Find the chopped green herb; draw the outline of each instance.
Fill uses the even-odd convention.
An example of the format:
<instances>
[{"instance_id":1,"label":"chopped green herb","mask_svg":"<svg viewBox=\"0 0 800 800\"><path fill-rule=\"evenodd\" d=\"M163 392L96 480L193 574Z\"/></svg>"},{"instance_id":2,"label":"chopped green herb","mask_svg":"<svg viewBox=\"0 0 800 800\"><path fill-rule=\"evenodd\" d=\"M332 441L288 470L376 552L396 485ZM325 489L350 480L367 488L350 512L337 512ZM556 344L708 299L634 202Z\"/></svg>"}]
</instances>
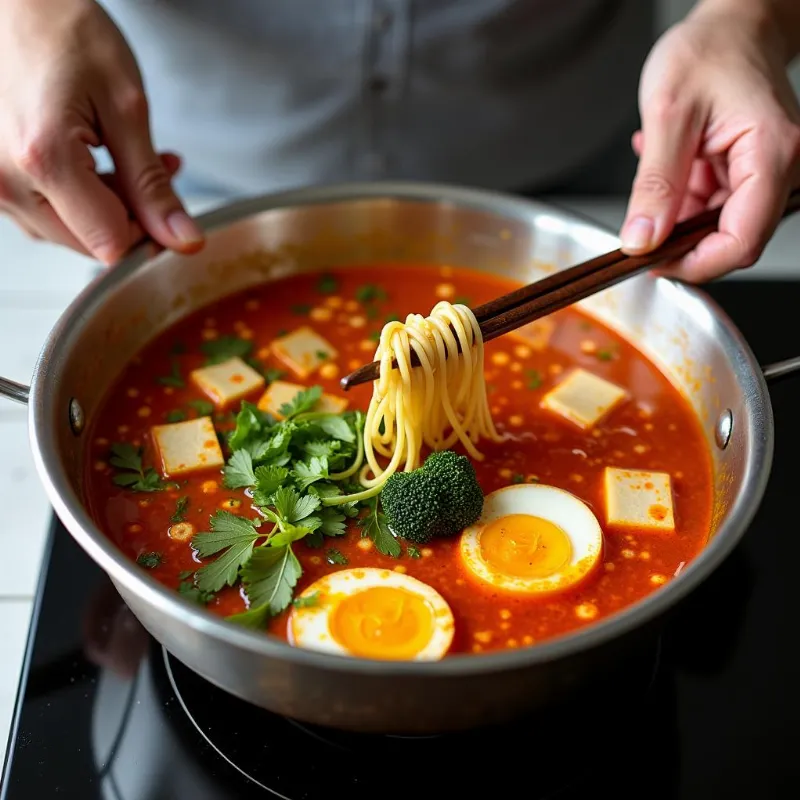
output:
<instances>
[{"instance_id":1,"label":"chopped green herb","mask_svg":"<svg viewBox=\"0 0 800 800\"><path fill-rule=\"evenodd\" d=\"M222 363L235 357L244 358L250 355L253 347L252 341L246 340L235 336L227 335L213 340L203 342L201 346L201 350L206 357L206 365L212 365Z\"/></svg>"},{"instance_id":2,"label":"chopped green herb","mask_svg":"<svg viewBox=\"0 0 800 800\"><path fill-rule=\"evenodd\" d=\"M453 303L455 305L464 305L470 307L472 302L470 298L465 296L458 296L454 298Z\"/></svg>"},{"instance_id":3,"label":"chopped green herb","mask_svg":"<svg viewBox=\"0 0 800 800\"><path fill-rule=\"evenodd\" d=\"M400 316L395 313L390 313L385 319L385 323L387 323L395 321L399 321L401 320Z\"/></svg>"},{"instance_id":4,"label":"chopped green herb","mask_svg":"<svg viewBox=\"0 0 800 800\"><path fill-rule=\"evenodd\" d=\"M329 548L325 554L327 562L332 565L346 565L349 563L347 557L342 554L341 551L335 548Z\"/></svg>"},{"instance_id":5,"label":"chopped green herb","mask_svg":"<svg viewBox=\"0 0 800 800\"><path fill-rule=\"evenodd\" d=\"M336 292L339 286L337 279L333 276L329 274L323 274L319 279L317 283L317 292L324 294L332 294Z\"/></svg>"},{"instance_id":6,"label":"chopped green herb","mask_svg":"<svg viewBox=\"0 0 800 800\"><path fill-rule=\"evenodd\" d=\"M365 304L384 300L387 298L387 294L383 288L373 284L366 284L356 289L356 299L363 304Z\"/></svg>"},{"instance_id":7,"label":"chopped green herb","mask_svg":"<svg viewBox=\"0 0 800 800\"><path fill-rule=\"evenodd\" d=\"M251 557L256 540L264 534L258 530L261 520L249 520L224 511L217 511L211 518L211 531L196 534L192 539L192 546L202 559L225 550L220 557L200 568L196 574L196 586L203 591L217 592L225 585L233 586L237 581L240 567Z\"/></svg>"},{"instance_id":8,"label":"chopped green herb","mask_svg":"<svg viewBox=\"0 0 800 800\"><path fill-rule=\"evenodd\" d=\"M311 306L307 304L295 304L290 307L291 312L296 315L300 316L304 316L308 314L311 310Z\"/></svg>"},{"instance_id":9,"label":"chopped green herb","mask_svg":"<svg viewBox=\"0 0 800 800\"><path fill-rule=\"evenodd\" d=\"M600 349L596 351L596 356L598 360L605 361L610 361L614 359L614 354L612 350L608 349Z\"/></svg>"},{"instance_id":10,"label":"chopped green herb","mask_svg":"<svg viewBox=\"0 0 800 800\"><path fill-rule=\"evenodd\" d=\"M407 555L411 558L416 559L421 558L421 552L419 548L413 545L409 545L406 550Z\"/></svg>"},{"instance_id":11,"label":"chopped green herb","mask_svg":"<svg viewBox=\"0 0 800 800\"><path fill-rule=\"evenodd\" d=\"M180 365L177 359L173 358L171 361L171 371L169 375L158 377L157 382L162 385L177 388L181 388L185 386L185 383L180 372Z\"/></svg>"},{"instance_id":12,"label":"chopped green herb","mask_svg":"<svg viewBox=\"0 0 800 800\"><path fill-rule=\"evenodd\" d=\"M197 399L188 401L188 405L194 409L199 417L210 416L214 410L214 405L209 401L201 399Z\"/></svg>"},{"instance_id":13,"label":"chopped green herb","mask_svg":"<svg viewBox=\"0 0 800 800\"><path fill-rule=\"evenodd\" d=\"M533 369L525 371L526 380L527 389L534 390L538 388L542 385L542 377L540 371Z\"/></svg>"},{"instance_id":14,"label":"chopped green herb","mask_svg":"<svg viewBox=\"0 0 800 800\"><path fill-rule=\"evenodd\" d=\"M369 334L369 340L376 342L379 342L381 337L381 331L375 331Z\"/></svg>"},{"instance_id":15,"label":"chopped green herb","mask_svg":"<svg viewBox=\"0 0 800 800\"><path fill-rule=\"evenodd\" d=\"M365 309L366 316L370 320L374 320L378 318L379 313L377 308L372 305L368 305Z\"/></svg>"},{"instance_id":16,"label":"chopped green herb","mask_svg":"<svg viewBox=\"0 0 800 800\"><path fill-rule=\"evenodd\" d=\"M185 521L185 515L189 505L189 498L186 496L182 496L176 502L176 509L169 521L176 524Z\"/></svg>"},{"instance_id":17,"label":"chopped green herb","mask_svg":"<svg viewBox=\"0 0 800 800\"><path fill-rule=\"evenodd\" d=\"M174 409L166 413L165 418L167 423L176 423L181 422L187 419L187 415L186 412L180 409Z\"/></svg>"},{"instance_id":18,"label":"chopped green herb","mask_svg":"<svg viewBox=\"0 0 800 800\"><path fill-rule=\"evenodd\" d=\"M326 351L322 350L318 350L317 352L316 350L316 357L321 360L326 361L327 361L329 357L329 353Z\"/></svg>"},{"instance_id":19,"label":"chopped green herb","mask_svg":"<svg viewBox=\"0 0 800 800\"><path fill-rule=\"evenodd\" d=\"M182 581L193 576L195 572L192 570L184 570L178 573L178 578Z\"/></svg>"},{"instance_id":20,"label":"chopped green herb","mask_svg":"<svg viewBox=\"0 0 800 800\"><path fill-rule=\"evenodd\" d=\"M213 600L215 596L213 592L202 590L191 580L183 580L178 587L178 592L185 598L200 605L206 605Z\"/></svg>"},{"instance_id":21,"label":"chopped green herb","mask_svg":"<svg viewBox=\"0 0 800 800\"><path fill-rule=\"evenodd\" d=\"M390 530L383 513L378 510L378 497L372 497L364 503L369 510L367 515L359 519L357 523L361 530L362 537L367 537L371 539L380 553L394 557L399 557L401 553L400 544Z\"/></svg>"},{"instance_id":22,"label":"chopped green herb","mask_svg":"<svg viewBox=\"0 0 800 800\"><path fill-rule=\"evenodd\" d=\"M316 591L308 595L296 598L292 601L292 605L297 608L305 608L317 606L320 599L320 591Z\"/></svg>"},{"instance_id":23,"label":"chopped green herb","mask_svg":"<svg viewBox=\"0 0 800 800\"><path fill-rule=\"evenodd\" d=\"M141 566L149 569L153 569L159 566L163 560L162 554L158 552L147 552L139 555L136 562Z\"/></svg>"},{"instance_id":24,"label":"chopped green herb","mask_svg":"<svg viewBox=\"0 0 800 800\"><path fill-rule=\"evenodd\" d=\"M263 374L267 383L272 383L283 378L287 374L283 370L274 368L266 369Z\"/></svg>"},{"instance_id":25,"label":"chopped green herb","mask_svg":"<svg viewBox=\"0 0 800 800\"><path fill-rule=\"evenodd\" d=\"M161 479L157 472L151 467L144 469L142 462L142 450L129 443L116 443L111 445L111 453L110 464L122 471L113 477L113 481L116 485L138 492L152 492L164 490L167 485Z\"/></svg>"},{"instance_id":26,"label":"chopped green herb","mask_svg":"<svg viewBox=\"0 0 800 800\"><path fill-rule=\"evenodd\" d=\"M519 473L515 473L514 475L513 473L512 479L511 479L513 484L520 484L525 482L525 476Z\"/></svg>"}]
</instances>

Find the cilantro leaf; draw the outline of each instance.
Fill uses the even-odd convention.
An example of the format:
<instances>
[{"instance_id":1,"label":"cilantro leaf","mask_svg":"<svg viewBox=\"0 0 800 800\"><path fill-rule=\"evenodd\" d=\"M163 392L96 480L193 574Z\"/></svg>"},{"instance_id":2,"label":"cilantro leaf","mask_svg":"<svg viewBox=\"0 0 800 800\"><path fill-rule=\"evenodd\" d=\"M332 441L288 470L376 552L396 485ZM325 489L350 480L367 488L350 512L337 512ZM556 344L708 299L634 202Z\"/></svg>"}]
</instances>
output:
<instances>
[{"instance_id":1,"label":"cilantro leaf","mask_svg":"<svg viewBox=\"0 0 800 800\"><path fill-rule=\"evenodd\" d=\"M301 448L306 455L311 456L324 457L329 458L338 454L341 449L341 442L336 440L330 440L314 439L302 443Z\"/></svg>"},{"instance_id":2,"label":"cilantro leaf","mask_svg":"<svg viewBox=\"0 0 800 800\"><path fill-rule=\"evenodd\" d=\"M406 549L406 552L409 557L415 559L421 558L421 552L419 548L413 545L409 545Z\"/></svg>"},{"instance_id":3,"label":"cilantro leaf","mask_svg":"<svg viewBox=\"0 0 800 800\"><path fill-rule=\"evenodd\" d=\"M288 480L289 472L285 467L271 465L273 466L260 466L255 469L255 485L256 489L253 496L255 504L259 506L267 506L272 504L272 495Z\"/></svg>"},{"instance_id":4,"label":"cilantro leaf","mask_svg":"<svg viewBox=\"0 0 800 800\"><path fill-rule=\"evenodd\" d=\"M364 502L370 510L367 515L359 519L357 523L361 529L361 537L369 537L373 542L380 553L388 556L399 557L401 553L400 545L388 526L383 513L378 510L377 496Z\"/></svg>"},{"instance_id":5,"label":"cilantro leaf","mask_svg":"<svg viewBox=\"0 0 800 800\"><path fill-rule=\"evenodd\" d=\"M228 439L228 444L231 450L235 451L247 447L252 453L255 446L263 443L267 432L273 425L272 418L247 401L243 401L239 412L236 416L236 424L235 429Z\"/></svg>"},{"instance_id":6,"label":"cilantro leaf","mask_svg":"<svg viewBox=\"0 0 800 800\"><path fill-rule=\"evenodd\" d=\"M110 459L110 464L120 469L133 471L139 473L142 471L141 449L135 447L128 442L111 444L111 450L112 456Z\"/></svg>"},{"instance_id":7,"label":"cilantro leaf","mask_svg":"<svg viewBox=\"0 0 800 800\"><path fill-rule=\"evenodd\" d=\"M146 552L148 553L143 553L138 556L137 561L139 565L148 569L153 569L159 566L163 561L163 555L158 552Z\"/></svg>"},{"instance_id":8,"label":"cilantro leaf","mask_svg":"<svg viewBox=\"0 0 800 800\"><path fill-rule=\"evenodd\" d=\"M293 488L281 487L273 494L273 504L279 516L288 523L299 522L319 508L321 502L319 497L309 494L302 496Z\"/></svg>"},{"instance_id":9,"label":"cilantro leaf","mask_svg":"<svg viewBox=\"0 0 800 800\"><path fill-rule=\"evenodd\" d=\"M313 386L297 393L292 400L286 403L282 404L279 410L282 417L286 420L312 409L322 396L322 388L319 386Z\"/></svg>"},{"instance_id":10,"label":"cilantro leaf","mask_svg":"<svg viewBox=\"0 0 800 800\"><path fill-rule=\"evenodd\" d=\"M349 563L347 557L338 550L339 549L331 548L326 551L326 559L330 565L346 565Z\"/></svg>"},{"instance_id":11,"label":"cilantro leaf","mask_svg":"<svg viewBox=\"0 0 800 800\"><path fill-rule=\"evenodd\" d=\"M332 414L326 415L314 420L315 424L327 434L335 439L349 443L356 441L356 435L345 418Z\"/></svg>"},{"instance_id":12,"label":"cilantro leaf","mask_svg":"<svg viewBox=\"0 0 800 800\"><path fill-rule=\"evenodd\" d=\"M272 383L284 377L286 373L282 369L271 368L264 371L264 376L267 383Z\"/></svg>"},{"instance_id":13,"label":"cilantro leaf","mask_svg":"<svg viewBox=\"0 0 800 800\"><path fill-rule=\"evenodd\" d=\"M182 581L194 575L194 570L184 570L178 573L178 578Z\"/></svg>"},{"instance_id":14,"label":"cilantro leaf","mask_svg":"<svg viewBox=\"0 0 800 800\"><path fill-rule=\"evenodd\" d=\"M332 294L336 292L339 286L337 279L332 275L326 273L321 276L320 277L317 283L317 291L322 294Z\"/></svg>"},{"instance_id":15,"label":"cilantro leaf","mask_svg":"<svg viewBox=\"0 0 800 800\"><path fill-rule=\"evenodd\" d=\"M214 405L209 401L202 399L197 399L188 401L188 405L195 410L199 417L206 416L210 416L214 410Z\"/></svg>"},{"instance_id":16,"label":"cilantro leaf","mask_svg":"<svg viewBox=\"0 0 800 800\"><path fill-rule=\"evenodd\" d=\"M302 569L290 545L282 547L262 547L257 549L242 570L242 579L250 606L247 612L228 617L229 620L250 626L263 626L268 616L279 614L291 603L294 588L302 573Z\"/></svg>"},{"instance_id":17,"label":"cilantro leaf","mask_svg":"<svg viewBox=\"0 0 800 800\"><path fill-rule=\"evenodd\" d=\"M255 542L262 534L258 529L259 521L242 518L225 511L218 511L211 519L211 532L197 533L192 539L192 546L201 558L226 550L217 559L201 567L196 574L196 586L203 591L217 591L227 584L233 586L238 578L239 569L252 555Z\"/></svg>"},{"instance_id":18,"label":"cilantro leaf","mask_svg":"<svg viewBox=\"0 0 800 800\"><path fill-rule=\"evenodd\" d=\"M315 591L308 595L297 597L292 601L292 605L297 608L303 608L314 607L319 604L320 596L320 591Z\"/></svg>"},{"instance_id":19,"label":"cilantro leaf","mask_svg":"<svg viewBox=\"0 0 800 800\"><path fill-rule=\"evenodd\" d=\"M542 384L542 377L539 371L534 369L526 370L527 388L533 390L539 388Z\"/></svg>"},{"instance_id":20,"label":"cilantro leaf","mask_svg":"<svg viewBox=\"0 0 800 800\"><path fill-rule=\"evenodd\" d=\"M176 509L169 521L176 524L185 521L185 515L190 501L187 496L182 496L176 502Z\"/></svg>"},{"instance_id":21,"label":"cilantro leaf","mask_svg":"<svg viewBox=\"0 0 800 800\"><path fill-rule=\"evenodd\" d=\"M187 419L186 411L185 413L182 409L174 409L166 413L165 418L166 422L171 424L181 422Z\"/></svg>"},{"instance_id":22,"label":"cilantro leaf","mask_svg":"<svg viewBox=\"0 0 800 800\"><path fill-rule=\"evenodd\" d=\"M151 467L144 469L142 462L142 450L128 443L116 443L111 445L111 454L110 463L117 468L125 471L114 476L111 481L116 485L140 492L152 492L164 490L167 485L161 479L158 473Z\"/></svg>"},{"instance_id":23,"label":"cilantro leaf","mask_svg":"<svg viewBox=\"0 0 800 800\"><path fill-rule=\"evenodd\" d=\"M170 374L157 378L157 382L162 385L177 388L182 388L186 385L181 375L179 362L175 357L171 361L171 369Z\"/></svg>"},{"instance_id":24,"label":"cilantro leaf","mask_svg":"<svg viewBox=\"0 0 800 800\"><path fill-rule=\"evenodd\" d=\"M338 536L342 535L346 532L345 515L335 508L329 507L321 510L321 525L320 529L322 533L328 536Z\"/></svg>"},{"instance_id":25,"label":"cilantro leaf","mask_svg":"<svg viewBox=\"0 0 800 800\"><path fill-rule=\"evenodd\" d=\"M319 517L313 516L308 516L302 520L299 525L290 524L281 526L281 530L271 536L269 540L269 545L273 547L279 547L287 545L304 538L313 533L320 527L322 521Z\"/></svg>"},{"instance_id":26,"label":"cilantro leaf","mask_svg":"<svg viewBox=\"0 0 800 800\"><path fill-rule=\"evenodd\" d=\"M253 468L253 464L252 457L249 451L242 449L234 452L223 471L223 483L226 488L232 489L248 487L256 484L256 477Z\"/></svg>"},{"instance_id":27,"label":"cilantro leaf","mask_svg":"<svg viewBox=\"0 0 800 800\"><path fill-rule=\"evenodd\" d=\"M268 465L283 466L291 461L291 456L289 452L289 447L296 429L293 422L283 422L275 426L265 438L252 444L249 448L254 461L262 465Z\"/></svg>"},{"instance_id":28,"label":"cilantro leaf","mask_svg":"<svg viewBox=\"0 0 800 800\"><path fill-rule=\"evenodd\" d=\"M298 461L293 464L293 471L294 477L299 489L302 491L306 490L312 483L329 478L328 467L328 462L325 456L320 457L314 456L306 462L302 461Z\"/></svg>"},{"instance_id":29,"label":"cilantro leaf","mask_svg":"<svg viewBox=\"0 0 800 800\"><path fill-rule=\"evenodd\" d=\"M234 357L244 358L249 355L253 347L252 341L233 336L227 335L215 339L203 342L200 349L206 357L206 364L210 365L222 363Z\"/></svg>"},{"instance_id":30,"label":"cilantro leaf","mask_svg":"<svg viewBox=\"0 0 800 800\"><path fill-rule=\"evenodd\" d=\"M214 592L201 590L198 586L196 586L193 580L182 580L178 587L178 592L187 599L200 605L205 605L215 598Z\"/></svg>"}]
</instances>

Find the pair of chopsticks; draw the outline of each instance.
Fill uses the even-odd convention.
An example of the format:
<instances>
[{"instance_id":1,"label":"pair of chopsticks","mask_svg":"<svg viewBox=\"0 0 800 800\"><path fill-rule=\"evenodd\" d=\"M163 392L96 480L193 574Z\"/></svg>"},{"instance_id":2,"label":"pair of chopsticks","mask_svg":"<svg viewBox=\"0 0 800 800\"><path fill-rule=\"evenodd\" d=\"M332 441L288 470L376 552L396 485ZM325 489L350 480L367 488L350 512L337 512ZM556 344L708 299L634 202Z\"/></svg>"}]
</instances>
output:
<instances>
[{"instance_id":1,"label":"pair of chopsticks","mask_svg":"<svg viewBox=\"0 0 800 800\"><path fill-rule=\"evenodd\" d=\"M676 259L688 253L706 236L717 230L721 208L707 210L677 224L668 238L660 247L644 255L630 256L618 249L546 277L473 309L485 341L489 341L575 303L612 286L660 262ZM357 385L376 380L379 376L379 362L373 362L359 368L341 380L341 387L346 390ZM782 218L786 217L800 210L800 188L790 194ZM418 361L412 352L411 364L418 365Z\"/></svg>"}]
</instances>

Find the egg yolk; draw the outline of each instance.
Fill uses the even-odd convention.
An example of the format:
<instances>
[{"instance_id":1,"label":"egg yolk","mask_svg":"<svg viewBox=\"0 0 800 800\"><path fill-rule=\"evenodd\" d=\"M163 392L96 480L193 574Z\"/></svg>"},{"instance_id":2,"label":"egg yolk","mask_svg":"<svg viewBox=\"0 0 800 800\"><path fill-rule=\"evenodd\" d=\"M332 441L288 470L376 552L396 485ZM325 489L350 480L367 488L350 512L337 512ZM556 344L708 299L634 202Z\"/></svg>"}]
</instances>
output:
<instances>
[{"instance_id":1,"label":"egg yolk","mask_svg":"<svg viewBox=\"0 0 800 800\"><path fill-rule=\"evenodd\" d=\"M434 623L432 610L424 598L402 589L394 587L373 587L344 598L338 603L330 618L329 629L333 638L353 655L359 657L381 659L412 659L427 646L433 633Z\"/></svg>"},{"instance_id":2,"label":"egg yolk","mask_svg":"<svg viewBox=\"0 0 800 800\"><path fill-rule=\"evenodd\" d=\"M502 574L522 578L544 578L552 576L569 564L572 556L572 546L569 538L562 529L546 519L526 514L514 514L501 517L488 524L482 531L480 537L481 555L487 564Z\"/></svg>"}]
</instances>

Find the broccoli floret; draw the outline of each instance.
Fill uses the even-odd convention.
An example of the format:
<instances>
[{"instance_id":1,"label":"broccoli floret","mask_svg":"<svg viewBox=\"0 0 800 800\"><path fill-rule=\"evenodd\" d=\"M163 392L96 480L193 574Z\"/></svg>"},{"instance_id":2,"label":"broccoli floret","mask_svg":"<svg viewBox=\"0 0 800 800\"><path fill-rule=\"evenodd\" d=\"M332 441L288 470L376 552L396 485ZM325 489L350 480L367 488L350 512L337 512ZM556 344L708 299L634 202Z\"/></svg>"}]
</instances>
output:
<instances>
[{"instance_id":1,"label":"broccoli floret","mask_svg":"<svg viewBox=\"0 0 800 800\"><path fill-rule=\"evenodd\" d=\"M409 472L396 473L389 478L381 492L381 502L386 519L394 534L417 544L425 544L435 537L444 537L456 535L477 520L482 513L484 497L471 462L465 456L449 451L431 454L420 468Z\"/></svg>"}]
</instances>

